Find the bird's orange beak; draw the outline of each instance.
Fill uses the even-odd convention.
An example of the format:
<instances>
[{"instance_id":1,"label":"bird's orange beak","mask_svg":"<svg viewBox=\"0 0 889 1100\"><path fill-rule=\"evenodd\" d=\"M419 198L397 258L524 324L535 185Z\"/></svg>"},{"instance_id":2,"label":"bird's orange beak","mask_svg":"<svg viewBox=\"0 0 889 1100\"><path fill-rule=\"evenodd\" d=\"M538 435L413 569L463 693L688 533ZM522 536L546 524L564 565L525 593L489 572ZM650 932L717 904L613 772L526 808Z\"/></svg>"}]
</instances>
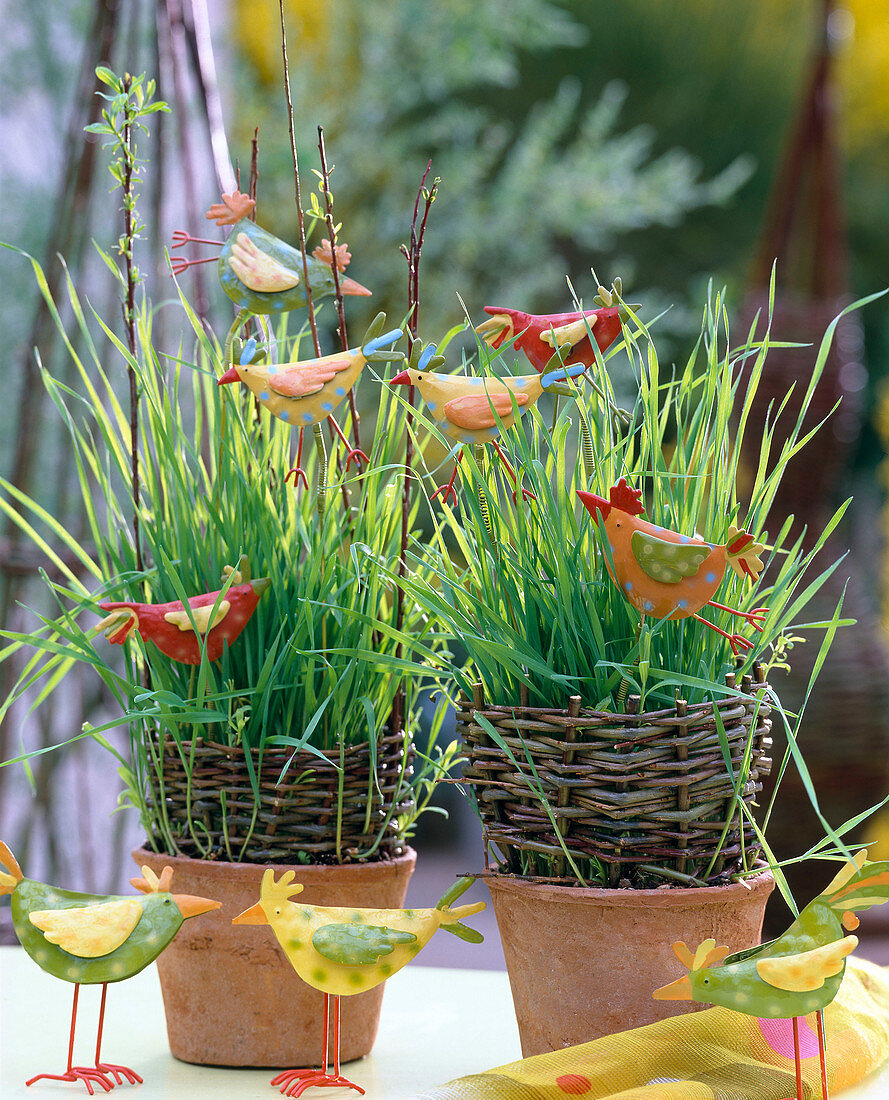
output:
<instances>
[{"instance_id":1,"label":"bird's orange beak","mask_svg":"<svg viewBox=\"0 0 889 1100\"><path fill-rule=\"evenodd\" d=\"M233 924L248 925L268 925L268 920L261 905L261 901L250 907L231 920Z\"/></svg>"},{"instance_id":2,"label":"bird's orange beak","mask_svg":"<svg viewBox=\"0 0 889 1100\"><path fill-rule=\"evenodd\" d=\"M689 975L687 974L671 983L659 988L654 991L652 995L654 999L661 1000L692 1000L693 996L691 983Z\"/></svg>"},{"instance_id":3,"label":"bird's orange beak","mask_svg":"<svg viewBox=\"0 0 889 1100\"><path fill-rule=\"evenodd\" d=\"M218 385L229 384L239 382L240 378L237 371L237 368L233 365L232 367L216 380Z\"/></svg>"},{"instance_id":4,"label":"bird's orange beak","mask_svg":"<svg viewBox=\"0 0 889 1100\"><path fill-rule=\"evenodd\" d=\"M586 508L594 518L600 513L604 521L607 518L613 505L609 501L599 496L583 491L578 491L577 494Z\"/></svg>"},{"instance_id":5,"label":"bird's orange beak","mask_svg":"<svg viewBox=\"0 0 889 1100\"><path fill-rule=\"evenodd\" d=\"M362 296L371 296L372 292L361 284L350 278L341 278L339 284L341 295Z\"/></svg>"},{"instance_id":6,"label":"bird's orange beak","mask_svg":"<svg viewBox=\"0 0 889 1100\"><path fill-rule=\"evenodd\" d=\"M404 370L393 377L389 382L389 386L398 385L406 385L410 386L413 385L408 370Z\"/></svg>"},{"instance_id":7,"label":"bird's orange beak","mask_svg":"<svg viewBox=\"0 0 889 1100\"><path fill-rule=\"evenodd\" d=\"M196 916L221 908L221 902L212 900L197 896L175 894L171 896L185 919Z\"/></svg>"}]
</instances>

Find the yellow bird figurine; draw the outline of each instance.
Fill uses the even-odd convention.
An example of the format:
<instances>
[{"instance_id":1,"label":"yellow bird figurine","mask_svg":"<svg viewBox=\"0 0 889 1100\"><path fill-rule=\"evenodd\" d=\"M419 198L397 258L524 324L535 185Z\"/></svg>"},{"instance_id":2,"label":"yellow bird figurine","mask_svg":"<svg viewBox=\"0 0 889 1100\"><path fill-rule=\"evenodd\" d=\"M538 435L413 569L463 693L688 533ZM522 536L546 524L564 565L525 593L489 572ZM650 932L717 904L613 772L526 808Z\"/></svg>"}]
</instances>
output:
<instances>
[{"instance_id":1,"label":"yellow bird figurine","mask_svg":"<svg viewBox=\"0 0 889 1100\"><path fill-rule=\"evenodd\" d=\"M352 461L369 460L362 451L352 448L333 414L357 381L367 362L401 361L404 355L388 350L403 335L400 328L382 334L386 319L385 313L379 313L369 327L361 347L310 360L278 364L250 362L256 347L255 340L248 341L240 363L234 365L216 380L218 385L240 382L247 386L270 414L300 430L296 466L287 474L295 474L295 483L302 477L307 486L306 475L300 466L304 429L328 419L347 448L346 470Z\"/></svg>"},{"instance_id":2,"label":"yellow bird figurine","mask_svg":"<svg viewBox=\"0 0 889 1100\"><path fill-rule=\"evenodd\" d=\"M267 869L262 877L260 901L233 919L234 924L270 925L289 962L303 981L324 993L323 1068L286 1070L271 1081L284 1095L298 1097L311 1086L349 1087L363 1094L364 1090L341 1075L339 1048L340 997L364 992L378 985L412 961L440 927L469 942L480 943L482 934L460 923L462 919L486 909L484 901L451 908L451 904L471 886L475 878L462 877L444 894L434 909L362 909L312 906L288 900L303 890L292 871L285 872L276 883L273 869ZM330 996L334 998L333 1073L328 1072Z\"/></svg>"},{"instance_id":3,"label":"yellow bird figurine","mask_svg":"<svg viewBox=\"0 0 889 1100\"><path fill-rule=\"evenodd\" d=\"M554 384L583 373L588 368L583 364L558 368L543 374L510 377L451 375L440 375L424 368L436 351L434 345L430 345L419 360L419 369L405 369L391 379L389 385L417 386L430 414L443 435L464 445L490 443L516 485L516 473L496 441L503 429L508 429ZM462 452L462 446L456 453L454 471L448 484L437 489L432 498L441 493L445 504L451 494L456 502L456 492L453 487ZM526 497L534 495L522 490Z\"/></svg>"}]
</instances>

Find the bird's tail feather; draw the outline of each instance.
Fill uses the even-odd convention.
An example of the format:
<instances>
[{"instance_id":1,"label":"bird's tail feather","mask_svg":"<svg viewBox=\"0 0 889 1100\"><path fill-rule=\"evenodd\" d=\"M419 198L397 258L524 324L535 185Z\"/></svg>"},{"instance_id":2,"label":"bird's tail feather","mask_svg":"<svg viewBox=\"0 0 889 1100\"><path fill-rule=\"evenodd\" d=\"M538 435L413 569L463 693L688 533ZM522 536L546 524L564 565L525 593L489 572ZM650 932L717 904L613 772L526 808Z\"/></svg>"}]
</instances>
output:
<instances>
[{"instance_id":1,"label":"bird's tail feather","mask_svg":"<svg viewBox=\"0 0 889 1100\"><path fill-rule=\"evenodd\" d=\"M747 531L730 526L725 549L728 563L739 578L743 579L747 577L756 580L762 571L763 563L760 557L766 547L758 543Z\"/></svg>"},{"instance_id":2,"label":"bird's tail feather","mask_svg":"<svg viewBox=\"0 0 889 1100\"><path fill-rule=\"evenodd\" d=\"M11 894L17 885L24 877L18 863L5 843L0 842L0 865L5 869L0 872L0 895Z\"/></svg>"},{"instance_id":3,"label":"bird's tail feather","mask_svg":"<svg viewBox=\"0 0 889 1100\"><path fill-rule=\"evenodd\" d=\"M845 867L830 884L822 895L828 902L831 908L838 912L848 913L882 904L889 900L889 861L864 862L859 866L857 860ZM866 853L859 853L859 858L866 857Z\"/></svg>"},{"instance_id":4,"label":"bird's tail feather","mask_svg":"<svg viewBox=\"0 0 889 1100\"><path fill-rule=\"evenodd\" d=\"M487 905L482 901L465 905L452 909L451 904L464 894L468 890L475 880L473 876L464 876L452 885L439 901L436 908L443 911L440 925L443 929L468 942L475 943L483 942L483 934L458 922L464 918L484 910Z\"/></svg>"}]
</instances>

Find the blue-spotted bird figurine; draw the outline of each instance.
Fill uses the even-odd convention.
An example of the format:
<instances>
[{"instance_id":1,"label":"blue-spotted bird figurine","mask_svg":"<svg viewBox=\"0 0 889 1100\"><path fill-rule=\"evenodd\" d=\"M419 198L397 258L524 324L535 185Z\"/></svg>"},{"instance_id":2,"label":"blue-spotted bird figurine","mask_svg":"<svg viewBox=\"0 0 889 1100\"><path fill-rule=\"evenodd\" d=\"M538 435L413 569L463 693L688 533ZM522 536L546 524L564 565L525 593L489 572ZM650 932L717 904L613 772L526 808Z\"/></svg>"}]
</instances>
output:
<instances>
[{"instance_id":1,"label":"blue-spotted bird figurine","mask_svg":"<svg viewBox=\"0 0 889 1100\"><path fill-rule=\"evenodd\" d=\"M240 382L247 386L259 401L271 414L300 431L296 465L287 476L293 474L295 482L308 480L300 465L302 452L304 429L328 419L347 448L346 470L352 462L367 461L367 456L360 450L351 448L333 413L346 398L368 362L400 361L404 358L401 353L390 350L402 335L401 328L385 332L386 313L379 313L370 324L360 347L314 359L280 364L251 363L256 347L255 340L248 341L239 364L234 365L216 380L219 385Z\"/></svg>"},{"instance_id":2,"label":"blue-spotted bird figurine","mask_svg":"<svg viewBox=\"0 0 889 1100\"><path fill-rule=\"evenodd\" d=\"M652 994L658 1000L690 1000L718 1005L762 1019L792 1019L798 1096L802 1095L798 1018L816 1012L823 1100L828 1098L823 1012L837 994L845 971L846 959L859 943L856 936L843 934L857 929L859 922L854 912L889 901L889 862L866 862L867 851L860 851L853 861L848 861L823 892L810 902L780 938L731 955L711 938L700 945L694 953L681 941L673 945L677 957L689 973Z\"/></svg>"}]
</instances>

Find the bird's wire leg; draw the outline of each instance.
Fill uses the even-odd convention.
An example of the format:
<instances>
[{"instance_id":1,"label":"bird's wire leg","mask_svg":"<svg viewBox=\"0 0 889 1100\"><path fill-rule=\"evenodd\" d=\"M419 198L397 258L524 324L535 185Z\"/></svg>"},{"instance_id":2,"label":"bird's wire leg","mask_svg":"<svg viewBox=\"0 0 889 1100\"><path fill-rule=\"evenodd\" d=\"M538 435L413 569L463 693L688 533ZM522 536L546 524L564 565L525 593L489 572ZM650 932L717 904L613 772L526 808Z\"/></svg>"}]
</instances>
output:
<instances>
[{"instance_id":1,"label":"bird's wire leg","mask_svg":"<svg viewBox=\"0 0 889 1100\"><path fill-rule=\"evenodd\" d=\"M484 446L481 444L475 444L475 458L481 475L477 485L477 496L480 510L485 528L493 543L494 538L489 506L483 482L484 460Z\"/></svg>"},{"instance_id":2,"label":"bird's wire leg","mask_svg":"<svg viewBox=\"0 0 889 1100\"><path fill-rule=\"evenodd\" d=\"M623 712L631 681L629 677L625 675L622 679L617 692L616 700L619 711ZM635 644L638 646L644 620L644 613L640 611L640 619L637 627ZM635 664L639 663L639 656L637 652Z\"/></svg>"},{"instance_id":3,"label":"bird's wire leg","mask_svg":"<svg viewBox=\"0 0 889 1100\"><path fill-rule=\"evenodd\" d=\"M290 469L285 477L285 486L292 474L294 478L294 488L298 489L300 479L302 479L305 488L308 489L308 481L306 472L301 466L301 461L304 437L304 430L301 426L299 430L297 454L295 465Z\"/></svg>"},{"instance_id":4,"label":"bird's wire leg","mask_svg":"<svg viewBox=\"0 0 889 1100\"><path fill-rule=\"evenodd\" d=\"M67 1082L82 1081L90 1095L94 1095L93 1083L98 1084L106 1092L110 1092L114 1086L110 1079L98 1068L82 1067L73 1066L73 1051L80 984L75 983L74 989L66 1071L62 1074L52 1074L44 1073L36 1075L26 1081L26 1088L39 1080L54 1080Z\"/></svg>"},{"instance_id":5,"label":"bird's wire leg","mask_svg":"<svg viewBox=\"0 0 889 1100\"><path fill-rule=\"evenodd\" d=\"M709 600L708 605L728 613L742 618L758 631L762 633L763 629L762 623L768 612L768 607L763 607L755 608L747 613L721 604L715 601Z\"/></svg>"},{"instance_id":6,"label":"bird's wire leg","mask_svg":"<svg viewBox=\"0 0 889 1100\"><path fill-rule=\"evenodd\" d=\"M341 1075L340 1066L340 996L333 996L333 1073L329 1073L330 1053L330 994L324 993L324 1018L322 1045L322 1066L318 1069L307 1069L287 1070L273 1078L271 1084L280 1087L281 1093L289 1097L298 1097L310 1087L351 1088L363 1095L366 1090Z\"/></svg>"},{"instance_id":7,"label":"bird's wire leg","mask_svg":"<svg viewBox=\"0 0 889 1100\"><path fill-rule=\"evenodd\" d=\"M345 464L345 468L348 473L350 463L354 460L357 468L360 468L361 461L369 464L369 457L359 448L352 448L350 442L333 416L328 418L331 425L347 449Z\"/></svg>"},{"instance_id":8,"label":"bird's wire leg","mask_svg":"<svg viewBox=\"0 0 889 1100\"><path fill-rule=\"evenodd\" d=\"M515 470L499 445L496 440L492 440L491 445L505 467L514 485L513 496L514 503L516 504L519 487L519 482ZM531 499L536 500L536 496L530 490L526 490L522 486L521 491L524 499L527 500Z\"/></svg>"},{"instance_id":9,"label":"bird's wire leg","mask_svg":"<svg viewBox=\"0 0 889 1100\"><path fill-rule=\"evenodd\" d=\"M727 639L734 655L738 655L740 650L748 650L753 648L753 643L741 635L727 632L707 620L696 614L691 617L706 625Z\"/></svg>"},{"instance_id":10,"label":"bird's wire leg","mask_svg":"<svg viewBox=\"0 0 889 1100\"><path fill-rule=\"evenodd\" d=\"M312 426L318 457L317 486L317 499L316 506L319 517L323 518L326 507L326 500L328 469L328 459L321 424L317 423Z\"/></svg>"},{"instance_id":11,"label":"bird's wire leg","mask_svg":"<svg viewBox=\"0 0 889 1100\"><path fill-rule=\"evenodd\" d=\"M822 1095L822 1100L829 1100L827 1076L826 1057L826 1043L824 1025L824 1014L823 1009L817 1012L816 1017L817 1033L819 1044L820 1068L821 1073Z\"/></svg>"},{"instance_id":12,"label":"bird's wire leg","mask_svg":"<svg viewBox=\"0 0 889 1100\"><path fill-rule=\"evenodd\" d=\"M463 451L462 447L456 454L454 468L450 479L446 486L440 486L430 495L430 501L435 499L440 493L443 494L441 499L443 504L447 504L450 496L452 496L455 506L458 498L454 485Z\"/></svg>"},{"instance_id":13,"label":"bird's wire leg","mask_svg":"<svg viewBox=\"0 0 889 1100\"><path fill-rule=\"evenodd\" d=\"M245 307L239 310L227 334L224 345L223 356L223 366L226 371L231 366L232 360L232 350L234 339L240 329L251 315L251 311Z\"/></svg>"},{"instance_id":14,"label":"bird's wire leg","mask_svg":"<svg viewBox=\"0 0 889 1100\"><path fill-rule=\"evenodd\" d=\"M221 248L224 242L217 240L196 237L183 230L175 230L172 235L173 244L172 248L178 248L187 243L197 243L210 245Z\"/></svg>"},{"instance_id":15,"label":"bird's wire leg","mask_svg":"<svg viewBox=\"0 0 889 1100\"><path fill-rule=\"evenodd\" d=\"M171 271L173 275L178 276L190 268L202 264L218 261L218 257L212 257L188 259L182 257L177 257L172 259L171 264Z\"/></svg>"},{"instance_id":16,"label":"bird's wire leg","mask_svg":"<svg viewBox=\"0 0 889 1100\"><path fill-rule=\"evenodd\" d=\"M792 1019L795 1061L796 1085L796 1096L799 1100L803 1097L802 1086L801 1063L801 1058L799 1042L799 1023L798 1018L794 1016Z\"/></svg>"},{"instance_id":17,"label":"bird's wire leg","mask_svg":"<svg viewBox=\"0 0 889 1100\"><path fill-rule=\"evenodd\" d=\"M583 409L579 401L577 407L580 419L581 437L581 452L587 486L592 481L595 471L595 460L591 434L585 411Z\"/></svg>"},{"instance_id":18,"label":"bird's wire leg","mask_svg":"<svg viewBox=\"0 0 889 1100\"><path fill-rule=\"evenodd\" d=\"M95 1055L95 1068L103 1073L112 1075L117 1084L121 1084L124 1077L129 1084L143 1083L141 1076L131 1069L122 1065L101 1062L101 1047L103 1031L108 982L102 984L102 989Z\"/></svg>"}]
</instances>

